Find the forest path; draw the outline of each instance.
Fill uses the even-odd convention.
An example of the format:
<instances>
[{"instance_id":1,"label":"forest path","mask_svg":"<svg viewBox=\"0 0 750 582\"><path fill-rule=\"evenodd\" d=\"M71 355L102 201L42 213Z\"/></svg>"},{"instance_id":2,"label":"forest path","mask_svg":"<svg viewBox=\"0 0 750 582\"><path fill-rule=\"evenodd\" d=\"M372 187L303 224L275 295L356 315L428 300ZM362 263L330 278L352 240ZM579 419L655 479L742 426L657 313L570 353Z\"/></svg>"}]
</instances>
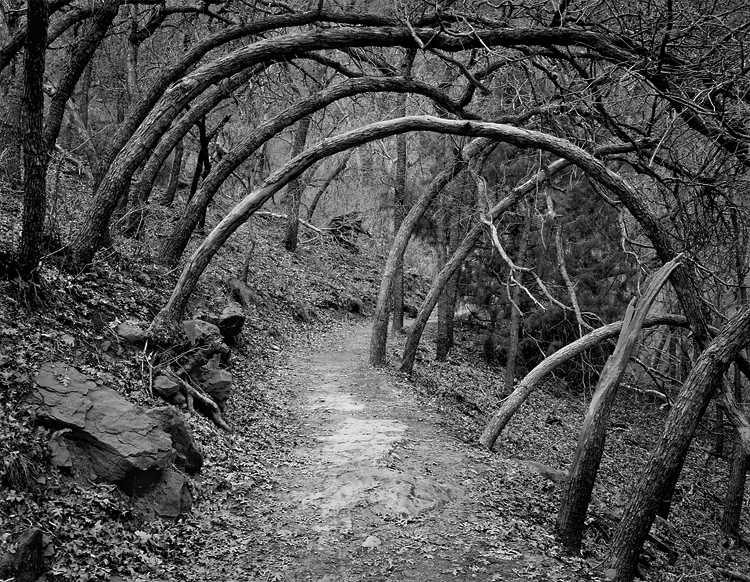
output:
<instances>
[{"instance_id":1,"label":"forest path","mask_svg":"<svg viewBox=\"0 0 750 582\"><path fill-rule=\"evenodd\" d=\"M530 551L533 545L512 535L512 517L482 502L475 480L487 478L488 453L451 437L438 424L437 413L419 404L410 387L393 376L367 366L370 326L365 322L329 337L313 348L293 356L281 374L299 396L294 408L301 422L296 447L286 465L280 466L275 489L269 493L268 512L254 518L256 530L264 539L262 555L245 558L254 562L253 570L264 572L268 580L335 582L370 580L499 580L506 581L539 579L531 573L546 570L545 558Z\"/></svg>"}]
</instances>

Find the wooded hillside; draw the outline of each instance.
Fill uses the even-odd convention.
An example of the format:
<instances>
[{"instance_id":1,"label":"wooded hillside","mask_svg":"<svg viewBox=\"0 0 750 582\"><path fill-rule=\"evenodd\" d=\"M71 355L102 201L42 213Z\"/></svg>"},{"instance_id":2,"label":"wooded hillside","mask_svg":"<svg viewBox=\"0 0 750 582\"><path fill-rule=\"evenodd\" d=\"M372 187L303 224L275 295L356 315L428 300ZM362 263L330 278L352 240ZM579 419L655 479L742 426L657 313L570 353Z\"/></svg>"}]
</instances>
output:
<instances>
[{"instance_id":1,"label":"wooded hillside","mask_svg":"<svg viewBox=\"0 0 750 582\"><path fill-rule=\"evenodd\" d=\"M658 517L666 520L689 448L702 425L715 423L715 454L728 462L730 480L717 496L721 515L712 526L741 547L750 428L746 413L750 319L748 299L748 171L750 160L749 6L742 0L589 1L531 0L500 2L316 2L124 0L1 0L0 5L0 271L2 290L21 326L24 312L43 318L57 294L73 293L79 282L111 277L121 265L137 261L146 288L159 280L146 310L139 291L133 292L133 337L115 325L103 298L95 328L117 331L95 359L120 340L137 342L150 398L159 373L170 404L204 412L220 429L229 429L223 380L234 342L259 305L271 313L282 303L297 321L314 326L319 308L373 316L369 363L419 378L427 364L420 342L430 320L436 323L436 362L451 360L456 314L462 312L474 328L473 348L504 377L475 438L492 451L512 416L552 372L575 395L591 400L562 490L554 536L566 551L579 556L617 390L631 390L655 398L669 410L661 433L632 485L600 569L608 579L630 582L637 573L640 553ZM345 257L364 252L377 271L366 284L350 281L331 297L304 298L291 271L284 288L265 289L262 269L254 269L257 221L279 221L286 225L278 243L293 263L315 244L333 245ZM229 304L213 314L198 307L202 286L232 254L223 280ZM21 406L41 362L25 363L4 379L24 387L6 390L7 411ZM12 487L17 447L9 436L3 487ZM388 351L389 330L407 334L398 358ZM412 292L417 272L432 281L423 296ZM378 287L370 305L361 290ZM0 363L12 365L13 355L3 352Z\"/></svg>"}]
</instances>

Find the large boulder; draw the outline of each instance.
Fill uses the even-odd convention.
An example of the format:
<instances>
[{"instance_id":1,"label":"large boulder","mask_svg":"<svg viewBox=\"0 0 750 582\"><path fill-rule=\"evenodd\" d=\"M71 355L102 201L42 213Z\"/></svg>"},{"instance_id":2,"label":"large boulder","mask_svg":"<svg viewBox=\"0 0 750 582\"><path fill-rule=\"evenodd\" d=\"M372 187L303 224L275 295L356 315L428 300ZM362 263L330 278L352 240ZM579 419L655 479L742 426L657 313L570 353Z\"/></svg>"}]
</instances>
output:
<instances>
[{"instance_id":1,"label":"large boulder","mask_svg":"<svg viewBox=\"0 0 750 582\"><path fill-rule=\"evenodd\" d=\"M36 388L30 397L38 405L37 416L40 422L54 429L71 429L58 433L56 445L66 448L71 457L74 470L107 482L116 483L129 493L146 490L158 479L162 470L170 465L175 457L170 438L158 421L143 412L116 392L63 363L44 363L35 378Z\"/></svg>"},{"instance_id":2,"label":"large boulder","mask_svg":"<svg viewBox=\"0 0 750 582\"><path fill-rule=\"evenodd\" d=\"M30 528L19 537L15 552L0 556L0 580L13 580L17 582L33 582L43 574L46 568L44 561L44 551L43 532L37 528Z\"/></svg>"},{"instance_id":3,"label":"large boulder","mask_svg":"<svg viewBox=\"0 0 750 582\"><path fill-rule=\"evenodd\" d=\"M157 421L164 431L171 436L172 447L176 450L175 466L181 470L191 475L197 473L203 465L204 458L193 436L190 428L181 413L172 406L164 406L151 409L145 413Z\"/></svg>"}]
</instances>

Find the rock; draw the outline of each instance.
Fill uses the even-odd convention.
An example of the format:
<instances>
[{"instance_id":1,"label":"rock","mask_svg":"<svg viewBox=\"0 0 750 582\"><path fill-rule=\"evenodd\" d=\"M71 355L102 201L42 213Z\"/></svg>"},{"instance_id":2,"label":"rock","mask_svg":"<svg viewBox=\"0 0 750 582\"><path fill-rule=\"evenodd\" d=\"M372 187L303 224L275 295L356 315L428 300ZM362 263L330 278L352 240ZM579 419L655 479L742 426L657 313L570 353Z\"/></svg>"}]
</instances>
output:
<instances>
[{"instance_id":1,"label":"rock","mask_svg":"<svg viewBox=\"0 0 750 582\"><path fill-rule=\"evenodd\" d=\"M151 505L158 516L167 519L175 519L191 510L193 501L188 479L183 474L176 470L168 469L164 471L161 481L149 492L145 500Z\"/></svg>"},{"instance_id":2,"label":"rock","mask_svg":"<svg viewBox=\"0 0 750 582\"><path fill-rule=\"evenodd\" d=\"M50 461L56 468L68 470L72 468L73 464L72 456L68 447L64 439L64 435L70 432L70 429L62 429L64 430L54 432L47 443L51 453Z\"/></svg>"},{"instance_id":3,"label":"rock","mask_svg":"<svg viewBox=\"0 0 750 582\"><path fill-rule=\"evenodd\" d=\"M146 489L159 477L160 471L171 464L175 456L170 437L161 427L159 423L113 390L96 382L63 363L44 363L35 378L36 388L30 399L38 405L37 416L41 423L54 429L71 429L58 435L58 445L63 441L71 457L73 468L107 482L116 483L129 493Z\"/></svg>"},{"instance_id":4,"label":"rock","mask_svg":"<svg viewBox=\"0 0 750 582\"><path fill-rule=\"evenodd\" d=\"M169 398L179 391L180 385L172 380L168 376L162 375L158 375L155 379L153 385L153 390L164 399Z\"/></svg>"},{"instance_id":5,"label":"rock","mask_svg":"<svg viewBox=\"0 0 750 582\"><path fill-rule=\"evenodd\" d=\"M33 582L43 574L46 569L44 561L44 553L43 532L37 528L30 528L19 537L16 551L12 553L7 553L0 557L0 580L13 580L17 582Z\"/></svg>"},{"instance_id":6,"label":"rock","mask_svg":"<svg viewBox=\"0 0 750 582\"><path fill-rule=\"evenodd\" d=\"M241 332L245 322L245 315L240 305L234 302L230 302L224 309L219 319L218 326L224 338L230 341Z\"/></svg>"},{"instance_id":7,"label":"rock","mask_svg":"<svg viewBox=\"0 0 750 582\"><path fill-rule=\"evenodd\" d=\"M202 344L209 345L214 342L224 342L219 327L211 323L198 319L183 321L183 327L192 345Z\"/></svg>"},{"instance_id":8,"label":"rock","mask_svg":"<svg viewBox=\"0 0 750 582\"><path fill-rule=\"evenodd\" d=\"M201 378L203 387L206 393L219 407L223 411L225 403L231 395L232 391L232 376L229 371L222 369L210 369L204 371Z\"/></svg>"},{"instance_id":9,"label":"rock","mask_svg":"<svg viewBox=\"0 0 750 582\"><path fill-rule=\"evenodd\" d=\"M188 478L178 470L172 468L164 470L161 478L155 486L135 501L134 506L138 513L143 516L155 515L162 518L174 520L191 510L193 498L190 490Z\"/></svg>"},{"instance_id":10,"label":"rock","mask_svg":"<svg viewBox=\"0 0 750 582\"><path fill-rule=\"evenodd\" d=\"M176 452L175 465L181 470L191 475L197 473L203 465L204 458L193 436L190 428L181 413L171 406L164 406L148 410L146 414L157 421L161 427L171 438L172 446Z\"/></svg>"},{"instance_id":11,"label":"rock","mask_svg":"<svg viewBox=\"0 0 750 582\"><path fill-rule=\"evenodd\" d=\"M117 335L122 339L128 342L137 344L140 343L144 343L148 338L148 334L142 326L143 323L132 320L127 320L127 321L119 323L116 329Z\"/></svg>"}]
</instances>

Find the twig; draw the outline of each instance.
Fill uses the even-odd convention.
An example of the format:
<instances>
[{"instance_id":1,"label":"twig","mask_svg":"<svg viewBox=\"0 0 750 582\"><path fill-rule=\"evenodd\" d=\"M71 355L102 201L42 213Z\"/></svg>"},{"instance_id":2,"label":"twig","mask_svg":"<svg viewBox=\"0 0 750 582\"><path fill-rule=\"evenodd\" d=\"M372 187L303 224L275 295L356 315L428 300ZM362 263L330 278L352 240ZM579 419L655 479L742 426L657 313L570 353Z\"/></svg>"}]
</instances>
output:
<instances>
[{"instance_id":1,"label":"twig","mask_svg":"<svg viewBox=\"0 0 750 582\"><path fill-rule=\"evenodd\" d=\"M511 269L511 276L513 280L534 302L539 307L545 310L547 309L532 295L530 291L515 278L515 272L524 272L530 274L535 280L544 294L552 303L566 311L570 311L571 309L552 296L544 283L536 273L532 269L515 265L505 251L499 239L496 228L490 219L480 214L480 221L489 228L493 244L500 254L502 258Z\"/></svg>"},{"instance_id":2,"label":"twig","mask_svg":"<svg viewBox=\"0 0 750 582\"><path fill-rule=\"evenodd\" d=\"M262 216L279 219L288 220L288 215L277 214L266 211L260 211L255 213L255 216ZM309 229L318 234L322 234L323 230L315 226L301 218L298 218L298 222L303 226Z\"/></svg>"}]
</instances>

